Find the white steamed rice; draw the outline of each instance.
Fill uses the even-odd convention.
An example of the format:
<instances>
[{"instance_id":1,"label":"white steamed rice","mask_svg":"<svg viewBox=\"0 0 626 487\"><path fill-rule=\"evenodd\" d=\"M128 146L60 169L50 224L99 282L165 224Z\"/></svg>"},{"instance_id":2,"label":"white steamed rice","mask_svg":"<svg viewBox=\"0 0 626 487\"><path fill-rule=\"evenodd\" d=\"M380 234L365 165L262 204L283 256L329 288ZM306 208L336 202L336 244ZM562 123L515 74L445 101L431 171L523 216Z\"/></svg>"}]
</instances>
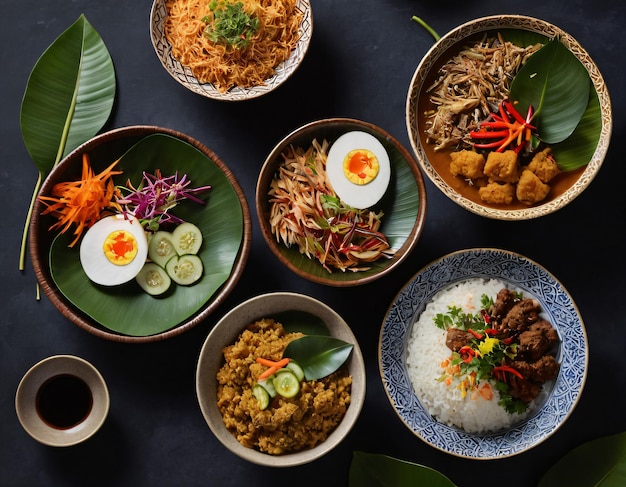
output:
<instances>
[{"instance_id":1,"label":"white steamed rice","mask_svg":"<svg viewBox=\"0 0 626 487\"><path fill-rule=\"evenodd\" d=\"M481 395L468 393L464 399L454 384L448 386L443 382L438 380L444 371L440 364L451 355L451 351L445 344L446 332L434 324L434 317L439 313L446 313L449 306L461 307L465 313L477 313L481 308L481 297L484 293L495 300L497 294L506 284L498 280L472 279L454 285L437 293L427 305L413 326L408 342L407 353L407 364L409 376L417 396L428 412L439 422L460 428L469 433L481 433L505 429L527 417L534 407L532 403L524 414L511 414L498 404L499 393L493 388L493 399L485 400Z\"/></svg>"}]
</instances>

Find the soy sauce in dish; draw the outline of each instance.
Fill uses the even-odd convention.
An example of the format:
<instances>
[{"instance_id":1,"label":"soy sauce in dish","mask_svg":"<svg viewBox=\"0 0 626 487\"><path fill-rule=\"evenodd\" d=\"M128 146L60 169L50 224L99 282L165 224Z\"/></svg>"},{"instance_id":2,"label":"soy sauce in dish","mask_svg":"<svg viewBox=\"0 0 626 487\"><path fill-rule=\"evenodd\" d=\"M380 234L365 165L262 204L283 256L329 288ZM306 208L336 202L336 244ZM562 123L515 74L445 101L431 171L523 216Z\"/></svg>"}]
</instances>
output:
<instances>
[{"instance_id":1,"label":"soy sauce in dish","mask_svg":"<svg viewBox=\"0 0 626 487\"><path fill-rule=\"evenodd\" d=\"M51 427L62 430L71 428L85 420L91 410L93 402L92 394L88 386L82 379L70 374L61 374L52 377L43 383L36 396L36 410L43 421Z\"/></svg>"}]
</instances>

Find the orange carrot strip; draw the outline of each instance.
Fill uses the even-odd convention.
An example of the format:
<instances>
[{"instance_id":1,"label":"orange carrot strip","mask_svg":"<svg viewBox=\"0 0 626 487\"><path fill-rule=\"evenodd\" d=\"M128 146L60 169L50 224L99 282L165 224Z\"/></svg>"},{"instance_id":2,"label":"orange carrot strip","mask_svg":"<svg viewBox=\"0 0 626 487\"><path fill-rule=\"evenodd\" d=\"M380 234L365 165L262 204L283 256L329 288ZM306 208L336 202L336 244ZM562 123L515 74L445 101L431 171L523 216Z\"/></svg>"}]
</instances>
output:
<instances>
[{"instance_id":1,"label":"orange carrot strip","mask_svg":"<svg viewBox=\"0 0 626 487\"><path fill-rule=\"evenodd\" d=\"M276 372L279 368L272 366L267 369L261 374L259 376L257 381L261 381L268 378Z\"/></svg>"},{"instance_id":2,"label":"orange carrot strip","mask_svg":"<svg viewBox=\"0 0 626 487\"><path fill-rule=\"evenodd\" d=\"M118 203L113 200L116 190L111 176L121 174L121 171L113 171L116 161L99 174L95 175L89 164L88 154L84 153L82 160L82 174L80 180L57 183L52 190L52 196L40 196L39 199L48 207L41 214L52 214L59 220L49 228L51 230L60 229L60 233L66 232L72 225L76 227L74 231L75 238L69 246L74 246L78 241L83 231L99 220L104 209L108 207L121 209Z\"/></svg>"},{"instance_id":3,"label":"orange carrot strip","mask_svg":"<svg viewBox=\"0 0 626 487\"><path fill-rule=\"evenodd\" d=\"M275 361L261 357L258 357L256 360L257 363L270 367L283 367L289 363L290 359L288 358L284 358L278 361Z\"/></svg>"}]
</instances>

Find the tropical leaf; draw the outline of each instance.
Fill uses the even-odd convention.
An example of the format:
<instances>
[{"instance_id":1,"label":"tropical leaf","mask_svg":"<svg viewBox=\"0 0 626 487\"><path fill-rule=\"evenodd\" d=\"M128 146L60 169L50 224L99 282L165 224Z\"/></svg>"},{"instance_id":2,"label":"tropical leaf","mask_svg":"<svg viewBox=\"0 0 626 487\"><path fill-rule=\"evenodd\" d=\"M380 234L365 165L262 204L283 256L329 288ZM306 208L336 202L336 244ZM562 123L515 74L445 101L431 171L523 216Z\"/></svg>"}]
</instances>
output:
<instances>
[{"instance_id":1,"label":"tropical leaf","mask_svg":"<svg viewBox=\"0 0 626 487\"><path fill-rule=\"evenodd\" d=\"M20 126L26 148L39 172L31 200L22 237L19 268L24 269L27 234L34 201L43 180L62 158L81 144L97 134L109 117L113 106L116 88L115 73L111 58L104 42L82 14L78 19L49 46L36 63L30 75L21 105Z\"/></svg>"},{"instance_id":2,"label":"tropical leaf","mask_svg":"<svg viewBox=\"0 0 626 487\"><path fill-rule=\"evenodd\" d=\"M116 178L116 184L124 184L128 178L136 187L141 180L143 171L154 174L157 169L166 177L177 172L188 175L193 187L209 185L213 187L206 198L206 206L187 200L174 208L171 212L186 221L196 224L202 231L203 241L199 254L204 266L204 274L200 281L190 286L177 286L163 298L155 298L142 291L134 281L122 286L110 287L97 286L88 279L80 263L78 246L70 249L71 235L63 234L56 237L50 250L50 267L53 280L65 297L84 313L106 328L130 336L147 336L167 330L192 316L203 307L229 278L241 246L243 235L243 211L236 192L222 170L201 152L187 143L168 135L156 134L141 139L122 156L116 168L124 172ZM107 165L113 162L100 157L99 165Z\"/></svg>"},{"instance_id":3,"label":"tropical leaf","mask_svg":"<svg viewBox=\"0 0 626 487\"><path fill-rule=\"evenodd\" d=\"M349 356L354 346L337 338L326 336L307 335L290 342L284 351L283 356L288 357L298 363L303 368L306 380L316 380L327 376L338 370L345 362Z\"/></svg>"},{"instance_id":4,"label":"tropical leaf","mask_svg":"<svg viewBox=\"0 0 626 487\"><path fill-rule=\"evenodd\" d=\"M597 147L600 137L602 129L602 119L601 108L598 96L594 88L590 92L589 103L586 110L572 135L562 142L551 146L554 156L559 166L562 171L570 171L585 166L591 159Z\"/></svg>"},{"instance_id":5,"label":"tropical leaf","mask_svg":"<svg viewBox=\"0 0 626 487\"><path fill-rule=\"evenodd\" d=\"M287 333L299 332L308 335L330 336L330 332L325 322L316 315L302 311L292 310L274 314L274 319L283 325L283 327Z\"/></svg>"},{"instance_id":6,"label":"tropical leaf","mask_svg":"<svg viewBox=\"0 0 626 487\"><path fill-rule=\"evenodd\" d=\"M538 487L547 487L557 485L609 487L623 487L626 483L626 432L617 434L593 440L576 447L559 460L540 480Z\"/></svg>"},{"instance_id":7,"label":"tropical leaf","mask_svg":"<svg viewBox=\"0 0 626 487\"><path fill-rule=\"evenodd\" d=\"M447 477L432 468L394 458L389 456L378 454L371 454L354 451L349 473L349 487L402 487L410 485L420 485L432 487L457 487Z\"/></svg>"},{"instance_id":8,"label":"tropical leaf","mask_svg":"<svg viewBox=\"0 0 626 487\"><path fill-rule=\"evenodd\" d=\"M61 158L95 135L106 122L112 110L116 87L114 67L105 43L82 14L78 19L49 46L36 63L30 75L21 106L20 122L23 139L30 156L44 177Z\"/></svg>"},{"instance_id":9,"label":"tropical leaf","mask_svg":"<svg viewBox=\"0 0 626 487\"><path fill-rule=\"evenodd\" d=\"M525 114L531 105L534 110L533 123L537 128L540 138L547 144L559 143L568 138L573 133L588 105L589 100L590 80L586 69L573 53L557 38L548 42L528 59L513 79L510 90L511 101L519 103L519 112Z\"/></svg>"}]
</instances>

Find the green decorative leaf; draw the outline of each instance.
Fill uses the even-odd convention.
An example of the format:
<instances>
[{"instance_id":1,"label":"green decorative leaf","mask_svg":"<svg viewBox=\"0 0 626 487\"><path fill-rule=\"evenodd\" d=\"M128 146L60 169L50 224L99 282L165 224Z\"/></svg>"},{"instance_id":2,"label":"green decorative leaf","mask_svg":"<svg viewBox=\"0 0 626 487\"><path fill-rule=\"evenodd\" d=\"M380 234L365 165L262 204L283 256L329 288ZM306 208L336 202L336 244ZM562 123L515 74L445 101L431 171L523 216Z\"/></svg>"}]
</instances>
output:
<instances>
[{"instance_id":1,"label":"green decorative leaf","mask_svg":"<svg viewBox=\"0 0 626 487\"><path fill-rule=\"evenodd\" d=\"M534 111L533 123L537 128L540 138L547 144L559 143L568 138L573 133L588 105L589 100L590 78L584 66L563 43L556 39L548 42L527 60L513 80L510 91L511 100L519 103L519 111L524 115L531 104Z\"/></svg>"},{"instance_id":2,"label":"green decorative leaf","mask_svg":"<svg viewBox=\"0 0 626 487\"><path fill-rule=\"evenodd\" d=\"M539 482L538 487L547 487L557 485L578 485L604 487L621 487L626 485L626 431L621 433L604 437L582 444L568 453L551 468L546 473Z\"/></svg>"},{"instance_id":3,"label":"green decorative leaf","mask_svg":"<svg viewBox=\"0 0 626 487\"><path fill-rule=\"evenodd\" d=\"M25 266L25 252L29 225L34 201L43 180L62 158L96 134L106 122L112 110L116 88L114 67L108 51L102 39L82 14L76 21L49 46L36 63L30 75L22 102L20 120L22 136L28 152L39 171L39 176L34 188L22 237L19 267L22 271Z\"/></svg>"},{"instance_id":4,"label":"green decorative leaf","mask_svg":"<svg viewBox=\"0 0 626 487\"><path fill-rule=\"evenodd\" d=\"M306 380L316 380L327 376L338 370L345 362L353 349L353 345L336 338L328 336L307 335L290 342L282 355L294 360L304 369Z\"/></svg>"},{"instance_id":5,"label":"green decorative leaf","mask_svg":"<svg viewBox=\"0 0 626 487\"><path fill-rule=\"evenodd\" d=\"M589 103L585 112L578 125L572 135L562 142L551 146L555 158L559 166L562 171L570 171L585 166L591 159L597 147L600 137L602 129L602 118L600 102L596 92L593 88L590 92Z\"/></svg>"},{"instance_id":6,"label":"green decorative leaf","mask_svg":"<svg viewBox=\"0 0 626 487\"><path fill-rule=\"evenodd\" d=\"M119 287L104 287L93 284L84 273L80 264L78 247L68 248L72 235L60 235L54 240L50 252L50 267L52 276L60 291L77 307L104 327L129 336L147 336L170 329L199 311L230 276L243 239L243 212L237 194L225 175L217 165L194 147L176 138L167 135L157 134L143 138L124 154L116 168L124 172L116 178L116 184L123 184L128 178L137 186L141 180L143 171L153 173L159 168L165 177L178 172L188 175L194 187L208 185L212 186L205 206L187 200L172 210L174 214L197 225L202 231L204 241L199 253L204 265L204 274L200 281L191 286L177 286L163 298L156 298L143 292L134 281ZM99 161L103 165L108 165L113 161Z\"/></svg>"},{"instance_id":7,"label":"green decorative leaf","mask_svg":"<svg viewBox=\"0 0 626 487\"><path fill-rule=\"evenodd\" d=\"M409 462L400 460L382 454L371 454L354 451L349 473L349 487L404 487L409 485L435 487L457 487L447 477L432 468Z\"/></svg>"},{"instance_id":8,"label":"green decorative leaf","mask_svg":"<svg viewBox=\"0 0 626 487\"><path fill-rule=\"evenodd\" d=\"M330 336L330 332L325 322L316 315L302 311L286 311L274 314L274 319L283 325L283 327L287 333L300 332L306 335Z\"/></svg>"},{"instance_id":9,"label":"green decorative leaf","mask_svg":"<svg viewBox=\"0 0 626 487\"><path fill-rule=\"evenodd\" d=\"M22 103L20 121L22 134L27 150L40 172L45 176L61 158L95 135L106 122L112 110L116 87L114 67L105 43L82 14L76 21L51 44L38 60L30 75Z\"/></svg>"}]
</instances>

